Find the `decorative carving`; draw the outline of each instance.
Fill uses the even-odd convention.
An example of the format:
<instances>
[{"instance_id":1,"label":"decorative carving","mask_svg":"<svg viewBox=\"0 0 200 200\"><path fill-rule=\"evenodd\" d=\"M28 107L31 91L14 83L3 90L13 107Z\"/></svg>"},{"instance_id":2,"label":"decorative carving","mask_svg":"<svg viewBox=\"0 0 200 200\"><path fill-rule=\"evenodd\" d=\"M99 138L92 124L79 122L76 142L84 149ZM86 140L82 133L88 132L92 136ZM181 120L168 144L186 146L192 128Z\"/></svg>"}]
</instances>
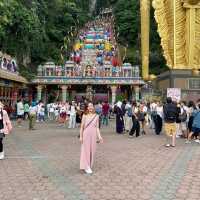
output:
<instances>
[{"instance_id":1,"label":"decorative carving","mask_svg":"<svg viewBox=\"0 0 200 200\"><path fill-rule=\"evenodd\" d=\"M199 69L200 67L200 6L200 0L175 0L177 1L171 0L153 0L153 6L155 9L155 18L158 24L158 31L160 35L161 39L161 44L163 48L165 57L167 61L167 65L171 68L176 69L195 69L193 68Z\"/></svg>"},{"instance_id":2,"label":"decorative carving","mask_svg":"<svg viewBox=\"0 0 200 200\"><path fill-rule=\"evenodd\" d=\"M196 27L195 32L195 42L194 57L194 68L196 69L200 69L200 9L197 9L196 12L196 16L195 20L196 24L195 29Z\"/></svg>"},{"instance_id":3,"label":"decorative carving","mask_svg":"<svg viewBox=\"0 0 200 200\"><path fill-rule=\"evenodd\" d=\"M183 7L188 8L200 8L200 0L182 0L183 4Z\"/></svg>"},{"instance_id":4,"label":"decorative carving","mask_svg":"<svg viewBox=\"0 0 200 200\"><path fill-rule=\"evenodd\" d=\"M88 85L86 91L86 98L90 101L94 100L93 99L93 95L94 91L91 85Z\"/></svg>"},{"instance_id":5,"label":"decorative carving","mask_svg":"<svg viewBox=\"0 0 200 200\"><path fill-rule=\"evenodd\" d=\"M168 4L163 0L153 0L153 4L152 4L155 10L155 18L158 24L158 31L160 35L161 39L161 44L163 48L164 52L164 57L166 58L167 64L170 67L174 66L173 65L174 56L173 55L173 39L169 40L169 38L173 38L174 37L173 32L171 29L173 29L173 12L170 12L170 10L173 10L173 5L169 0Z\"/></svg>"},{"instance_id":6,"label":"decorative carving","mask_svg":"<svg viewBox=\"0 0 200 200\"><path fill-rule=\"evenodd\" d=\"M191 5L195 5L199 3L200 1L200 0L185 0L185 2L191 4Z\"/></svg>"}]
</instances>

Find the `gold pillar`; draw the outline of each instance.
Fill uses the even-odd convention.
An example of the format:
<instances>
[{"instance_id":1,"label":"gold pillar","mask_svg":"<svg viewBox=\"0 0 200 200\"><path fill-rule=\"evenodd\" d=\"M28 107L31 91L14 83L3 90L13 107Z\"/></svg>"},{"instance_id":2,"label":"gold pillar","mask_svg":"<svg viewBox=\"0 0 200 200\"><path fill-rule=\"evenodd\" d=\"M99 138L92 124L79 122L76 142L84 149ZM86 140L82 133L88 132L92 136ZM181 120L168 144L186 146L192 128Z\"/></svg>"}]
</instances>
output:
<instances>
[{"instance_id":1,"label":"gold pillar","mask_svg":"<svg viewBox=\"0 0 200 200\"><path fill-rule=\"evenodd\" d=\"M141 22L141 47L142 65L142 75L143 79L148 80L149 76L149 40L150 22L150 0L140 0L140 4Z\"/></svg>"},{"instance_id":2,"label":"gold pillar","mask_svg":"<svg viewBox=\"0 0 200 200\"><path fill-rule=\"evenodd\" d=\"M196 16L197 9L200 9L200 4L190 4L185 1L183 6L186 8L186 39L187 61L189 68L193 68L193 69L197 68L198 70L198 67L195 67L194 60L195 54L196 36Z\"/></svg>"}]
</instances>

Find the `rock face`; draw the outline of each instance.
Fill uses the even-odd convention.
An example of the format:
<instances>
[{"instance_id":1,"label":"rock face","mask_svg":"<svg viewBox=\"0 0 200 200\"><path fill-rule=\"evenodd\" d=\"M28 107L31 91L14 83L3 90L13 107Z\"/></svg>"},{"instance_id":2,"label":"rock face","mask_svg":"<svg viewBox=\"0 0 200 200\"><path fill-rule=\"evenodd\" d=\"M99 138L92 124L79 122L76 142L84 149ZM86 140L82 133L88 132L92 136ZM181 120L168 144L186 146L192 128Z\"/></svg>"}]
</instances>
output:
<instances>
[{"instance_id":1,"label":"rock face","mask_svg":"<svg viewBox=\"0 0 200 200\"><path fill-rule=\"evenodd\" d=\"M92 14L95 10L95 8L97 0L91 0L90 3L90 13Z\"/></svg>"}]
</instances>

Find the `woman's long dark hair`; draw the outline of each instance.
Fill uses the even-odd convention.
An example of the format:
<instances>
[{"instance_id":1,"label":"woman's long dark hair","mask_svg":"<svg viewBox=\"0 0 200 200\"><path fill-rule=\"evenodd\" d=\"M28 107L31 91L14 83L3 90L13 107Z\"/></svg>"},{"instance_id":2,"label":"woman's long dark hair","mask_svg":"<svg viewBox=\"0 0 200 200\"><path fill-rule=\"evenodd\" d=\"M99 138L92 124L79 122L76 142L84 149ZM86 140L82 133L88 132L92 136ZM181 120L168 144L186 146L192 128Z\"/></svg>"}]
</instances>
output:
<instances>
[{"instance_id":1,"label":"woman's long dark hair","mask_svg":"<svg viewBox=\"0 0 200 200\"><path fill-rule=\"evenodd\" d=\"M189 101L188 103L188 107L191 108L192 106L193 109L197 109L195 103L193 101Z\"/></svg>"},{"instance_id":2,"label":"woman's long dark hair","mask_svg":"<svg viewBox=\"0 0 200 200\"><path fill-rule=\"evenodd\" d=\"M3 119L3 109L4 108L0 109L0 119Z\"/></svg>"}]
</instances>

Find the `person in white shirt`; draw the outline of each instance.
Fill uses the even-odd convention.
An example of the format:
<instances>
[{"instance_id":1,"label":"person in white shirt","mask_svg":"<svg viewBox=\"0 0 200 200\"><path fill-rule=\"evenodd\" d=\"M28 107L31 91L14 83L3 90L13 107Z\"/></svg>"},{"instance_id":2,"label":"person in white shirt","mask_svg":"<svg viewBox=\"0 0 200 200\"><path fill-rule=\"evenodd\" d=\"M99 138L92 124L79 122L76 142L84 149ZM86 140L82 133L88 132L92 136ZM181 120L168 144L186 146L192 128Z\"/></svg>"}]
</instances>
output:
<instances>
[{"instance_id":1,"label":"person in white shirt","mask_svg":"<svg viewBox=\"0 0 200 200\"><path fill-rule=\"evenodd\" d=\"M143 103L142 102L139 106L138 121L139 119L141 129L141 133L145 135L146 133L145 128L146 122L147 108L145 104Z\"/></svg>"},{"instance_id":2,"label":"person in white shirt","mask_svg":"<svg viewBox=\"0 0 200 200\"><path fill-rule=\"evenodd\" d=\"M130 131L132 127L132 118L133 114L132 111L132 107L130 103L128 101L125 106L125 112L124 121L125 131L130 132Z\"/></svg>"},{"instance_id":3,"label":"person in white shirt","mask_svg":"<svg viewBox=\"0 0 200 200\"><path fill-rule=\"evenodd\" d=\"M21 126L21 124L24 117L24 106L22 100L20 100L22 99L18 100L17 105L17 123L20 128Z\"/></svg>"},{"instance_id":4,"label":"person in white shirt","mask_svg":"<svg viewBox=\"0 0 200 200\"><path fill-rule=\"evenodd\" d=\"M150 128L153 129L155 128L156 115L157 115L156 111L157 107L157 103L156 102L152 102L150 105L151 118L150 123Z\"/></svg>"},{"instance_id":5,"label":"person in white shirt","mask_svg":"<svg viewBox=\"0 0 200 200\"><path fill-rule=\"evenodd\" d=\"M56 108L54 107L52 103L49 105L49 113L48 117L50 121L51 119L51 121L55 119L55 117L54 113Z\"/></svg>"},{"instance_id":6,"label":"person in white shirt","mask_svg":"<svg viewBox=\"0 0 200 200\"><path fill-rule=\"evenodd\" d=\"M132 115L133 113L132 120L132 127L129 133L129 137L132 138L133 138L133 137L136 132L136 137L139 137L140 133L140 123L138 119L139 107L138 107L136 102L133 102L132 105Z\"/></svg>"},{"instance_id":7,"label":"person in white shirt","mask_svg":"<svg viewBox=\"0 0 200 200\"><path fill-rule=\"evenodd\" d=\"M60 104L60 117L59 122L61 123L65 123L66 122L67 114L67 108L65 103L61 103L63 104Z\"/></svg>"},{"instance_id":8,"label":"person in white shirt","mask_svg":"<svg viewBox=\"0 0 200 200\"><path fill-rule=\"evenodd\" d=\"M160 102L158 102L156 108L156 115L154 117L155 128L155 132L157 135L161 135L160 134L162 130L163 124L163 104Z\"/></svg>"},{"instance_id":9,"label":"person in white shirt","mask_svg":"<svg viewBox=\"0 0 200 200\"><path fill-rule=\"evenodd\" d=\"M68 128L75 128L76 126L76 108L75 103L73 100L72 103L69 109L70 116L69 117L69 124Z\"/></svg>"},{"instance_id":10,"label":"person in white shirt","mask_svg":"<svg viewBox=\"0 0 200 200\"><path fill-rule=\"evenodd\" d=\"M40 100L37 106L37 120L35 121L39 122L39 115L42 105L43 107L43 102L41 101Z\"/></svg>"},{"instance_id":11,"label":"person in white shirt","mask_svg":"<svg viewBox=\"0 0 200 200\"><path fill-rule=\"evenodd\" d=\"M45 108L43 104L40 109L39 116L39 121L45 121Z\"/></svg>"}]
</instances>

